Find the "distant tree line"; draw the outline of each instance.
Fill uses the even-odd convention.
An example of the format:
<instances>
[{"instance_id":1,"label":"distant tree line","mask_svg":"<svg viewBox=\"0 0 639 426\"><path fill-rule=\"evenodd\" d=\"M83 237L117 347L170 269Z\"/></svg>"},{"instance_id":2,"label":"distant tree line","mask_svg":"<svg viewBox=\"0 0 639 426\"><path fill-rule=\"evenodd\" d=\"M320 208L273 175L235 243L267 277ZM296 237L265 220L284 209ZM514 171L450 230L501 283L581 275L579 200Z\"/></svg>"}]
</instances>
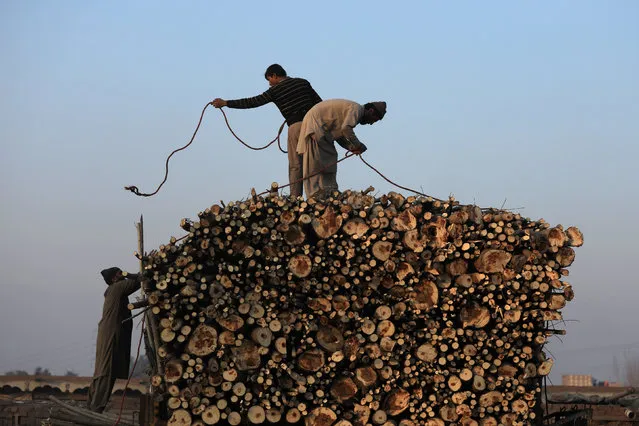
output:
<instances>
[{"instance_id":1,"label":"distant tree line","mask_svg":"<svg viewBox=\"0 0 639 426\"><path fill-rule=\"evenodd\" d=\"M131 357L130 364L130 372L131 377L137 378L151 375L150 374L150 364L148 359L145 354L141 354L138 359L134 369L135 358ZM32 374L25 370L14 370L5 372L4 375L9 376L26 376L30 375L45 376L52 376L50 369L37 366ZM72 377L76 377L79 375L72 370L67 370L64 376Z\"/></svg>"},{"instance_id":2,"label":"distant tree line","mask_svg":"<svg viewBox=\"0 0 639 426\"><path fill-rule=\"evenodd\" d=\"M32 375L43 376L51 376L52 374L49 369L37 366L32 374ZM31 375L28 371L24 370L11 370L13 371L8 371L4 373L7 376L11 376L13 375L18 376L22 376ZM75 377L79 375L72 370L67 370L64 376Z\"/></svg>"}]
</instances>

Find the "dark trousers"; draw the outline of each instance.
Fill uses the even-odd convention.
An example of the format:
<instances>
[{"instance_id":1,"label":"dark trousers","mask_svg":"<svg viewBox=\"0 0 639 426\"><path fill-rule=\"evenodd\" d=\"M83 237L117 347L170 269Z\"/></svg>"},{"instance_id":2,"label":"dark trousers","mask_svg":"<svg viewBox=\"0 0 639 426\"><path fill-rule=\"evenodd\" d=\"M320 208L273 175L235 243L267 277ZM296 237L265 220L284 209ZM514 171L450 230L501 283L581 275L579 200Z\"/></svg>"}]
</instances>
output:
<instances>
[{"instance_id":1,"label":"dark trousers","mask_svg":"<svg viewBox=\"0 0 639 426\"><path fill-rule=\"evenodd\" d=\"M105 409L108 403L116 380L114 377L104 376L98 376L93 378L89 390L87 404L88 409L95 412L102 413Z\"/></svg>"}]
</instances>

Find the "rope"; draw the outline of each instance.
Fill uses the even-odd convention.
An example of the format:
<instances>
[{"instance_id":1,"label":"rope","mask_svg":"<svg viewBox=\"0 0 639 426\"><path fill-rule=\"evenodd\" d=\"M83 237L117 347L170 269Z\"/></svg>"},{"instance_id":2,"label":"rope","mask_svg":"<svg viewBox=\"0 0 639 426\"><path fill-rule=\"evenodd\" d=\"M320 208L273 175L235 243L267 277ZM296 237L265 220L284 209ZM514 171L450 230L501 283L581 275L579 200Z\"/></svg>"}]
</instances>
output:
<instances>
[{"instance_id":1,"label":"rope","mask_svg":"<svg viewBox=\"0 0 639 426\"><path fill-rule=\"evenodd\" d=\"M184 146L173 151L167 158L165 164L165 175L163 180L153 193L141 193L136 186L128 186L123 189L130 191L139 196L149 197L157 194L168 178L168 166L170 158L176 153L185 149L192 144L201 125L205 111L211 103L208 103L203 109L194 132L189 142ZM278 141L278 148L284 153L288 153L281 148L280 138L281 134L286 123L286 120L281 125L275 138L262 147L254 147L249 145L238 136L231 127L226 114L221 107L220 112L222 113L226 126L235 138L246 147L252 150L260 151L267 148L275 142ZM398 184L389 179L382 173L364 159L361 154L357 154L362 162L389 183L401 189L439 201L444 201L437 198ZM319 174L328 168L335 165L344 160L353 156L353 153L348 152L345 157L324 167L316 172L306 177L282 186L277 189L285 188L310 178ZM268 190L256 195L260 196L272 192L272 190Z\"/></svg>"},{"instance_id":2,"label":"rope","mask_svg":"<svg viewBox=\"0 0 639 426\"><path fill-rule=\"evenodd\" d=\"M280 142L280 136L286 123L286 121L283 122L279 129L276 137L271 141L262 147L253 147L244 142L241 138L238 137L231 127L224 111L222 108L219 109L223 116L226 124L228 128L234 137L241 143L248 148L252 150L262 150L267 148L271 145L276 141L278 142L278 147L283 153L287 153L287 151L282 149Z\"/></svg>"},{"instance_id":3,"label":"rope","mask_svg":"<svg viewBox=\"0 0 639 426\"><path fill-rule=\"evenodd\" d=\"M144 334L145 320L146 316L143 316L141 323L141 328L140 337L138 343L137 351L135 360L129 376L123 390L119 411L117 419L113 425L113 426L117 426L120 422L123 410L126 392L131 379L133 375L139 358L142 339Z\"/></svg>"},{"instance_id":4,"label":"rope","mask_svg":"<svg viewBox=\"0 0 639 426\"><path fill-rule=\"evenodd\" d=\"M192 144L201 125L205 111L212 103L207 103L203 109L194 132L189 142L185 145L171 152L167 158L165 164L165 173L164 178L154 192L148 193L144 193L140 192L137 186L127 186L123 188L138 196L149 197L157 194L168 178L169 168L169 161L174 154L187 148ZM247 144L240 138L236 134L231 127L224 111L220 109L221 113L223 114L226 125L235 138L245 146L250 149L255 150L261 150L266 148L273 144L276 140L278 143L278 148L284 153L288 152L282 149L280 141L280 136L287 121L283 122L279 129L276 137L266 145L262 147L253 147Z\"/></svg>"},{"instance_id":5,"label":"rope","mask_svg":"<svg viewBox=\"0 0 639 426\"><path fill-rule=\"evenodd\" d=\"M409 188L407 187L402 186L392 181L365 160L364 159L360 154L359 156L360 160L379 175L385 180L391 184L397 187L417 194L422 196L431 198L438 201L443 202L443 200L437 198Z\"/></svg>"},{"instance_id":6,"label":"rope","mask_svg":"<svg viewBox=\"0 0 639 426\"><path fill-rule=\"evenodd\" d=\"M328 168L333 166L355 155L351 152L347 152L343 158L324 166L316 172L306 177L299 179L288 184L282 186L278 186L278 190L285 188L308 179L319 174ZM256 195L256 197L267 194L272 192L274 190L268 190L263 192Z\"/></svg>"},{"instance_id":7,"label":"rope","mask_svg":"<svg viewBox=\"0 0 639 426\"><path fill-rule=\"evenodd\" d=\"M397 187L414 193L426 197L442 202L444 201L437 198L398 184L394 182L387 177L364 159L360 154L355 154L351 152L347 152L345 157L335 162L333 162L325 166L316 172L304 178L297 180L285 185L277 187L277 190L285 188L310 178L319 174L328 168L333 166L347 159L357 155L363 163L374 171L379 175L385 180L391 184ZM274 190L268 190L263 192L256 195L257 196L261 196L269 193Z\"/></svg>"},{"instance_id":8,"label":"rope","mask_svg":"<svg viewBox=\"0 0 639 426\"><path fill-rule=\"evenodd\" d=\"M168 177L169 168L168 167L170 158L176 153L185 149L192 144L202 122L203 117L205 112L209 105L208 103L203 109L199 119L198 123L194 132L190 140L187 144L182 147L175 150L167 157L165 164L165 175L163 180L154 192L150 193L141 193L136 186L128 186L123 189L133 192L135 195L147 197L155 195L159 191L166 181Z\"/></svg>"}]
</instances>

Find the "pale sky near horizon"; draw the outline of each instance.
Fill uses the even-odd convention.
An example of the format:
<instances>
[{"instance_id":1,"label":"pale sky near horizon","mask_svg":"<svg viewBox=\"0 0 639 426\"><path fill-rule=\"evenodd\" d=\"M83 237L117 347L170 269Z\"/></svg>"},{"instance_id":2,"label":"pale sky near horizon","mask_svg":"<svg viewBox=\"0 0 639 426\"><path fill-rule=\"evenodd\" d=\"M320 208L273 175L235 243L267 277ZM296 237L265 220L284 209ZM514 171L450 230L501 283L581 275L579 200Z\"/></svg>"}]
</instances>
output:
<instances>
[{"instance_id":1,"label":"pale sky near horizon","mask_svg":"<svg viewBox=\"0 0 639 426\"><path fill-rule=\"evenodd\" d=\"M0 2L0 179L1 185L0 304L0 372L41 366L61 375L70 370L90 376L104 285L98 271L114 264L133 271L137 268L135 222L143 213L148 250L181 235L180 218L193 218L212 203L246 198L252 187L264 191L272 181L287 183L286 157L274 148L258 152L248 151L230 136L218 111L209 108L193 146L173 156L168 182L155 198L137 198L122 188L134 184L144 191L153 190L163 177L166 154L188 142L204 105L215 97L230 99L257 95L268 88L262 74L270 63L281 63L290 75L307 78L324 99L345 98L363 102L385 100L389 104L386 119L374 125L354 129L369 148L364 158L396 182L442 198L451 194L464 203L517 209L523 216L581 229L586 239L569 271L576 297L565 309L567 335L553 339L548 348L557 361L550 378L558 385L562 374L591 374L600 380L617 380L613 363L639 354L638 283L632 267L639 229L631 220L639 215L637 160L639 156L639 3L634 1L450 2L419 1L391 2L223 2L7 0ZM255 110L227 110L233 128L250 143L258 146L272 139L283 119L273 104ZM380 194L395 189L355 159L339 164L339 187L361 189L373 185Z\"/></svg>"}]
</instances>

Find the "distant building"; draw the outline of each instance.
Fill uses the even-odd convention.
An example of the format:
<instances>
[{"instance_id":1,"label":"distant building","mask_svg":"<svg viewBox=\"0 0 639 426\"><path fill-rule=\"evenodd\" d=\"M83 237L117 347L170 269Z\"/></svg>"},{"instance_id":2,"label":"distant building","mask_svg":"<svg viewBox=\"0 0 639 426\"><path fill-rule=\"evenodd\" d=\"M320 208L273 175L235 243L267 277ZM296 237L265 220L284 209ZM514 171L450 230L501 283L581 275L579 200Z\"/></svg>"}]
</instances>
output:
<instances>
[{"instance_id":1,"label":"distant building","mask_svg":"<svg viewBox=\"0 0 639 426\"><path fill-rule=\"evenodd\" d=\"M562 375L562 386L569 386L576 387L574 386L584 387L588 387L593 386L593 380L591 375Z\"/></svg>"}]
</instances>

